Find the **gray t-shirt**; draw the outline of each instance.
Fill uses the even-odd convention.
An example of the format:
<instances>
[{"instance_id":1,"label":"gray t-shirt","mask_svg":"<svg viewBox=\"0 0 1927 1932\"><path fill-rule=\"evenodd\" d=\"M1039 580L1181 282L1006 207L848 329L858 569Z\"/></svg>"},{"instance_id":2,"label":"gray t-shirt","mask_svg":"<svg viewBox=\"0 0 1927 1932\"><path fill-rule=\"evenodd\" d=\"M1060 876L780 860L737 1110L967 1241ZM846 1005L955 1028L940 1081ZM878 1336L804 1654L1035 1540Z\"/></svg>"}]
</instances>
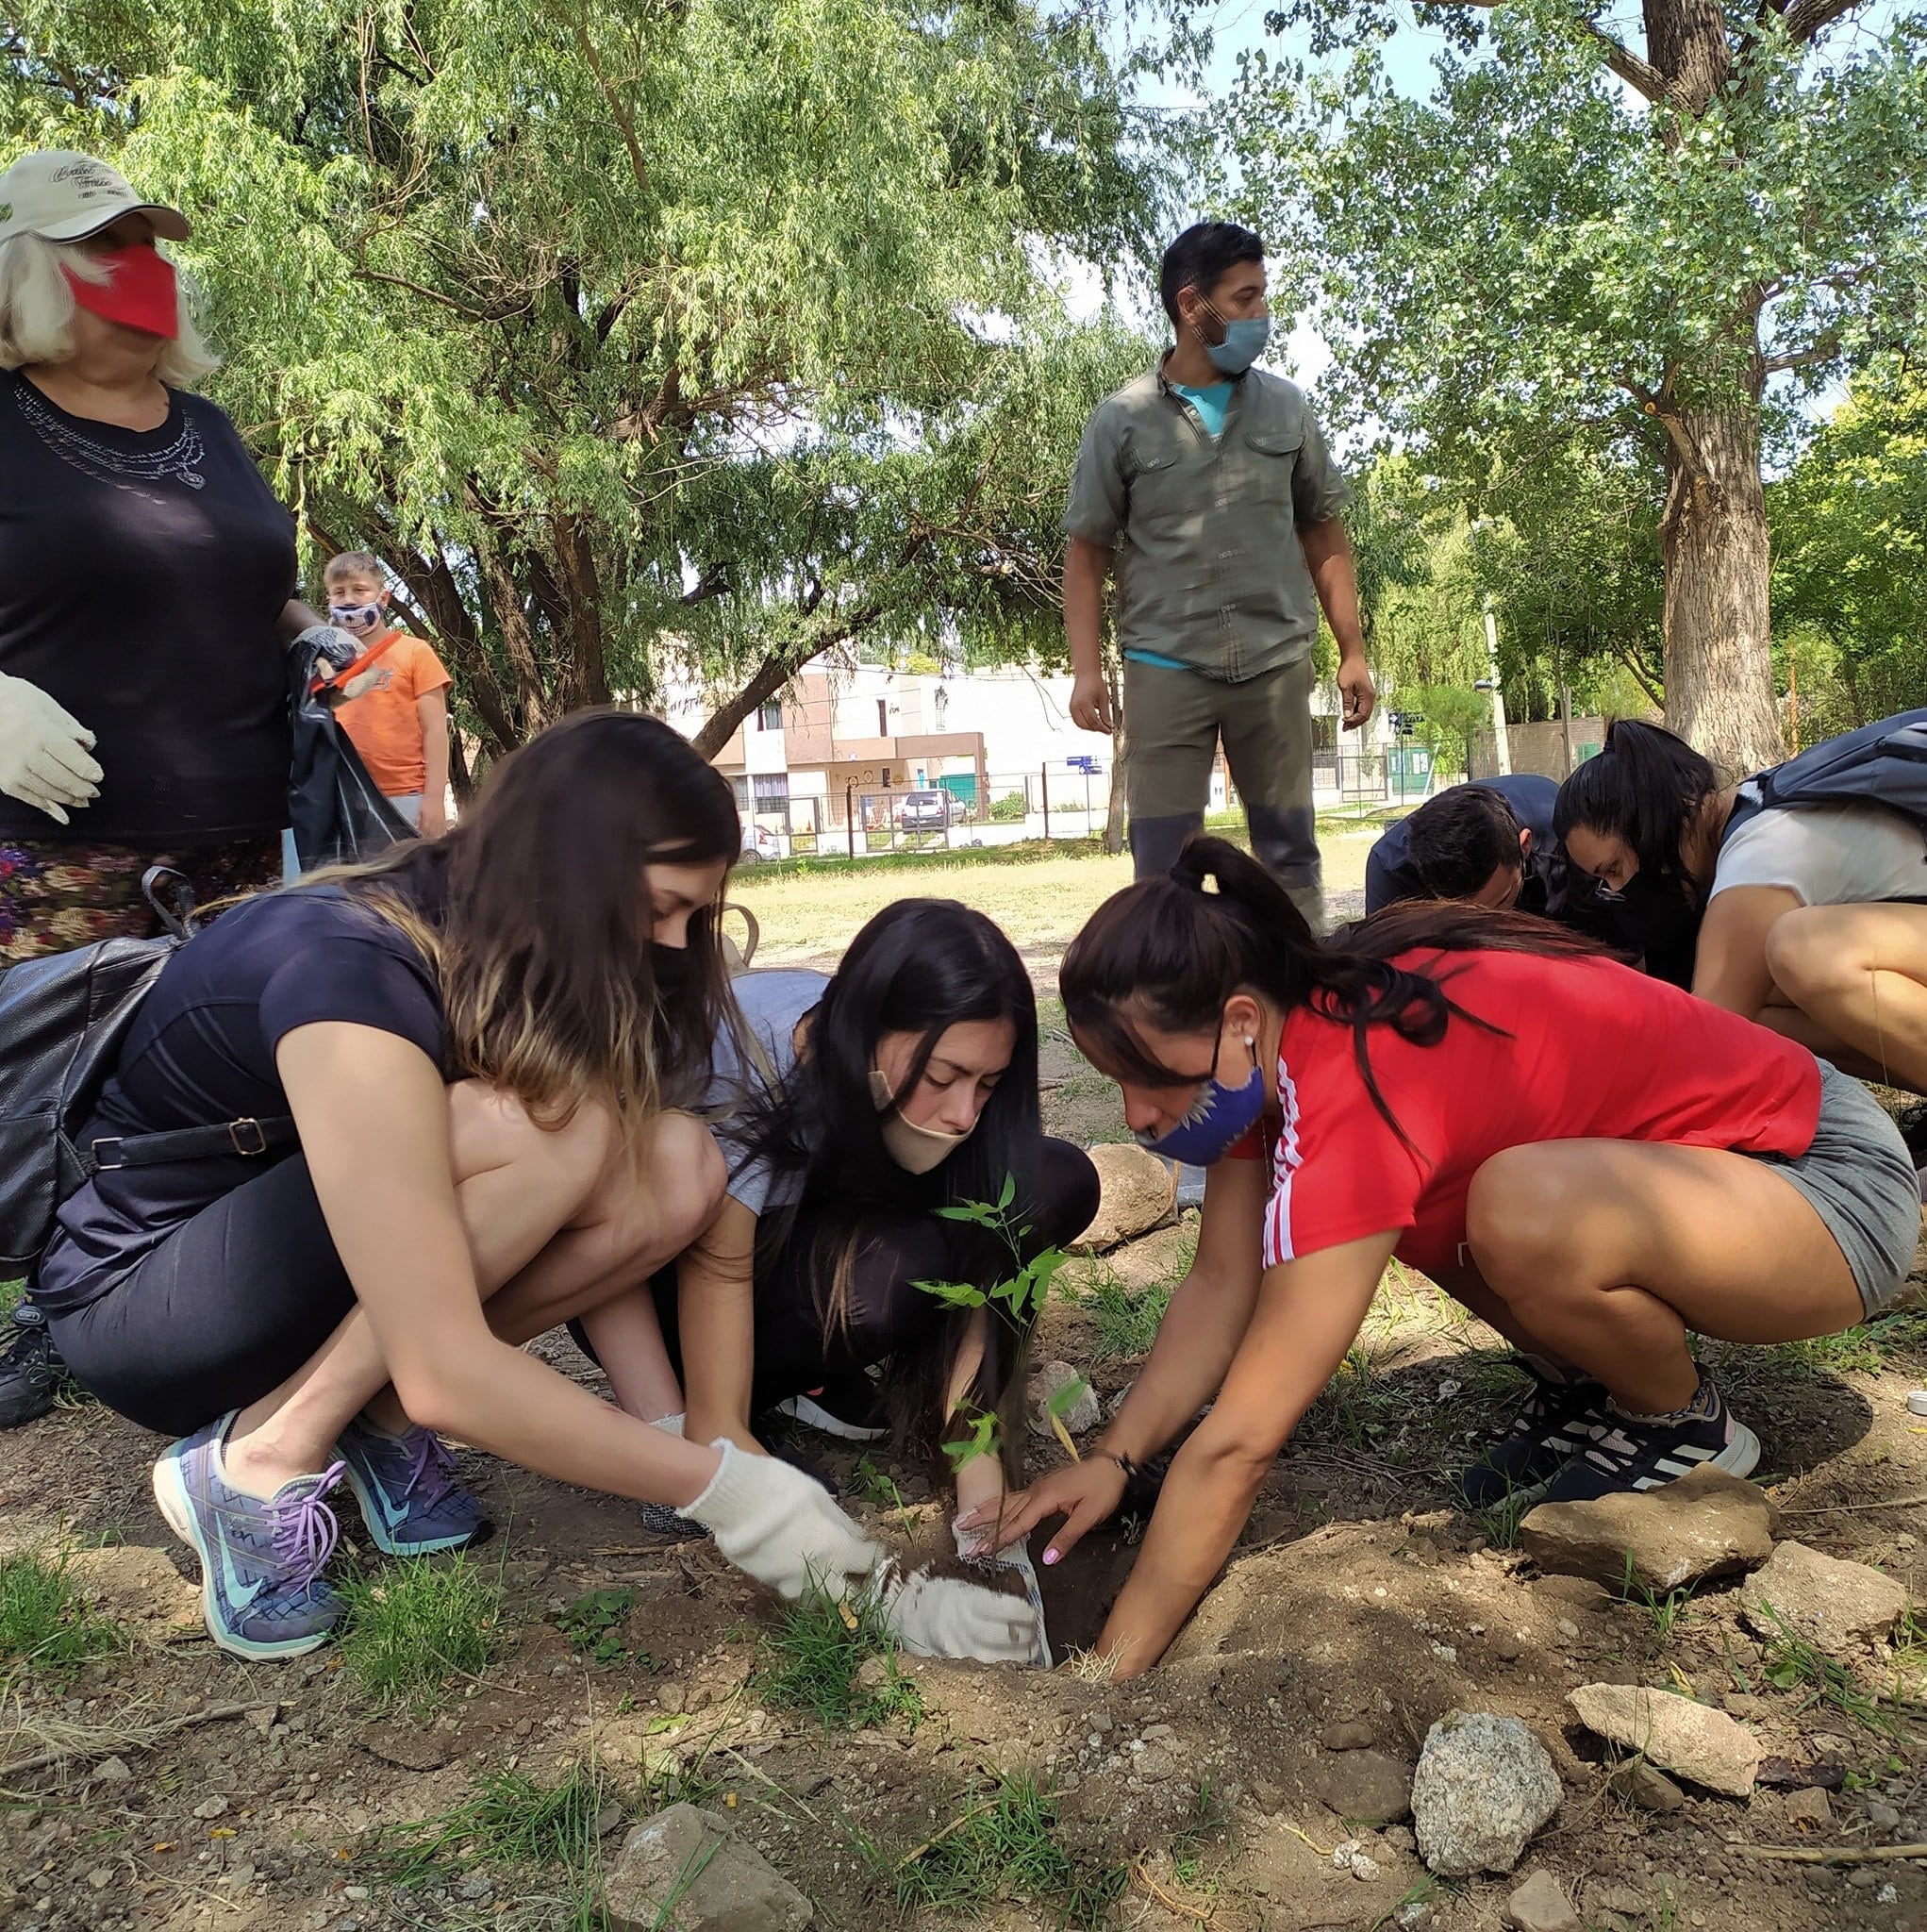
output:
<instances>
[{"instance_id":1,"label":"gray t-shirt","mask_svg":"<svg viewBox=\"0 0 1927 1932\"><path fill-rule=\"evenodd\" d=\"M1711 894L1740 886L1772 886L1791 890L1808 906L1869 904L1927 897L1927 845L1920 831L1906 818L1871 804L1856 806L1764 809L1744 823L1721 844Z\"/></svg>"},{"instance_id":2,"label":"gray t-shirt","mask_svg":"<svg viewBox=\"0 0 1927 1932\"><path fill-rule=\"evenodd\" d=\"M820 1003L829 976L807 969L778 969L742 974L734 980L734 991L752 1034L764 1052L769 1074L780 1087L797 1062L794 1034L798 1022ZM733 1132L733 1121L726 1117L715 1120L710 1127L732 1174L727 1191L731 1197L759 1216L771 1206L787 1206L801 1196L801 1175L775 1175L766 1161L756 1160L737 1171L744 1150ZM745 1073L726 1034L719 1038L712 1052L712 1077L705 1098L706 1108L723 1110L740 1107L745 1091L760 1094L765 1086L761 1071L753 1065Z\"/></svg>"}]
</instances>

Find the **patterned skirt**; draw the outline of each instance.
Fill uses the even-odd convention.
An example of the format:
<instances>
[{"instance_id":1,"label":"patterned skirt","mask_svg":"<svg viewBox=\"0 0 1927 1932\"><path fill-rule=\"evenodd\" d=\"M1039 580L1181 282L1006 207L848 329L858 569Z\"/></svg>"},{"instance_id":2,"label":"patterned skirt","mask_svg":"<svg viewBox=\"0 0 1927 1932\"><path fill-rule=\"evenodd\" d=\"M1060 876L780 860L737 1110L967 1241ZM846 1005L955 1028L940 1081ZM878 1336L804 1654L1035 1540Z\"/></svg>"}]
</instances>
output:
<instances>
[{"instance_id":1,"label":"patterned skirt","mask_svg":"<svg viewBox=\"0 0 1927 1932\"><path fill-rule=\"evenodd\" d=\"M118 845L25 841L0 838L0 965L80 947L108 937L156 937L161 929L141 890L141 879L150 866L166 863L190 880L197 907L274 887L282 877L282 846L278 833L216 845L171 851Z\"/></svg>"}]
</instances>

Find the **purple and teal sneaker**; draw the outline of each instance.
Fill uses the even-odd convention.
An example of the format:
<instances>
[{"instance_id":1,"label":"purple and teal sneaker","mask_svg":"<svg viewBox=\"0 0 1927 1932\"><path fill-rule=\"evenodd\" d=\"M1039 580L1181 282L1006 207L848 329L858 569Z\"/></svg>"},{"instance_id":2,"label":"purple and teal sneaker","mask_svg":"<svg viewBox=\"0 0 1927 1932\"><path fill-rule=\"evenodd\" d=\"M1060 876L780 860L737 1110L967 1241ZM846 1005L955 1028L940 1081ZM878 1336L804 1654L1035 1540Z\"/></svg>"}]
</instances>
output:
<instances>
[{"instance_id":1,"label":"purple and teal sneaker","mask_svg":"<svg viewBox=\"0 0 1927 1932\"><path fill-rule=\"evenodd\" d=\"M357 1415L340 1435L337 1448L371 1538L385 1554L401 1557L424 1556L475 1545L487 1540L493 1528L475 1497L456 1483L454 1457L436 1434L420 1426L393 1436Z\"/></svg>"},{"instance_id":2,"label":"purple and teal sneaker","mask_svg":"<svg viewBox=\"0 0 1927 1932\"><path fill-rule=\"evenodd\" d=\"M159 1508L174 1532L195 1550L202 1563L204 1617L218 1647L243 1657L264 1659L297 1656L316 1648L330 1637L341 1614L340 1601L321 1575L339 1537L335 1512L324 1499L343 1474L339 1460L319 1474L296 1477L265 1502L234 1489L225 1478L223 1449L235 1411L173 1445L154 1466L153 1488Z\"/></svg>"}]
</instances>

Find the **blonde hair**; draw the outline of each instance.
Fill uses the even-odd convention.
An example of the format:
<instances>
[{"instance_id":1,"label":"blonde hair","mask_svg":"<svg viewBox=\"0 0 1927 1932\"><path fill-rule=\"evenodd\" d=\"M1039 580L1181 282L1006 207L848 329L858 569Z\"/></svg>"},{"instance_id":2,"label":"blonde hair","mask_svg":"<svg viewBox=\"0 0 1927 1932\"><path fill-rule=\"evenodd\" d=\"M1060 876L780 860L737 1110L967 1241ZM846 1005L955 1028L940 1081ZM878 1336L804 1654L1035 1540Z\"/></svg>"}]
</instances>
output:
<instances>
[{"instance_id":1,"label":"blonde hair","mask_svg":"<svg viewBox=\"0 0 1927 1932\"><path fill-rule=\"evenodd\" d=\"M81 280L101 286L111 277L108 267L80 244L55 242L28 232L0 242L0 368L63 363L74 355L73 324L76 301L63 268ZM176 337L164 344L154 373L163 384L186 389L219 366L192 322L186 280L182 276Z\"/></svg>"}]
</instances>

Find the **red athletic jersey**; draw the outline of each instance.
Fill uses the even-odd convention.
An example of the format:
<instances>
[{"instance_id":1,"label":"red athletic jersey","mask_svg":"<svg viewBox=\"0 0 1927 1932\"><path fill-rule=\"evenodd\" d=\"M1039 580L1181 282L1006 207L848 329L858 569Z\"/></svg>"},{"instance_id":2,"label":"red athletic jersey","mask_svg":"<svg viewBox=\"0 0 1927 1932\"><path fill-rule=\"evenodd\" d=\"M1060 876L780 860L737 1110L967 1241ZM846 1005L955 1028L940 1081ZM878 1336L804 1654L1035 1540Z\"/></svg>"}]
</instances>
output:
<instances>
[{"instance_id":1,"label":"red athletic jersey","mask_svg":"<svg viewBox=\"0 0 1927 1932\"><path fill-rule=\"evenodd\" d=\"M1433 973L1456 1005L1503 1029L1500 1033L1454 1017L1437 1046L1420 1047L1377 1024L1366 1034L1374 1079L1405 1139L1377 1110L1358 1067L1351 1024L1301 1008L1288 1018L1281 1038L1272 1189L1265 1221L1264 1261L1269 1266L1384 1230L1401 1230L1397 1257L1427 1274L1459 1265L1470 1181L1489 1156L1512 1146L1566 1139L1602 1139L1716 1147L1752 1154L1799 1155L1810 1146L1819 1116L1819 1071L1810 1052L1753 1023L1607 959L1421 951L1402 955L1398 964Z\"/></svg>"}]
</instances>

